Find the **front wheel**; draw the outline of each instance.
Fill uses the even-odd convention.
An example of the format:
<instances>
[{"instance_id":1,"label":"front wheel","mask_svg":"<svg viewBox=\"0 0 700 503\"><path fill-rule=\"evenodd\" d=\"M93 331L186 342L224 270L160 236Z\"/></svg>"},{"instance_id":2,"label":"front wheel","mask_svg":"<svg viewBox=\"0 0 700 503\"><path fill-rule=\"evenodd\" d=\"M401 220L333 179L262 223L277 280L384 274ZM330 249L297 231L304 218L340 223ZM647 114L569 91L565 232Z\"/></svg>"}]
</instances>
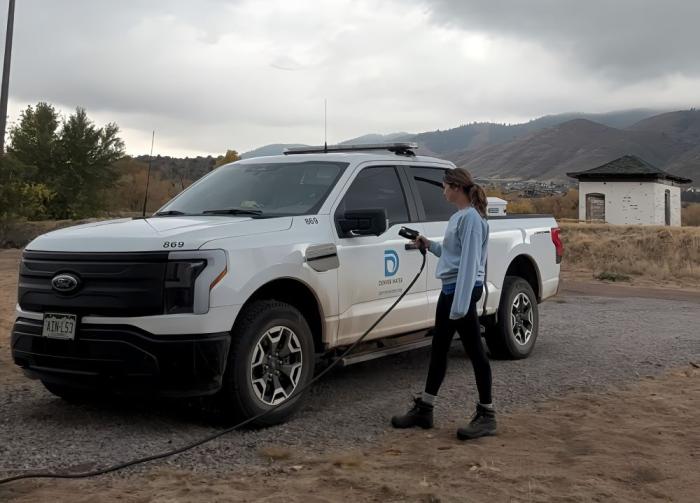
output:
<instances>
[{"instance_id":1,"label":"front wheel","mask_svg":"<svg viewBox=\"0 0 700 503\"><path fill-rule=\"evenodd\" d=\"M251 424L254 426L267 426L283 422L300 406L301 391L312 378L315 364L314 346L311 331L303 315L294 307L286 303L270 300L254 302L243 311L234 327L223 387L219 394L220 401L227 416L236 421L244 421L274 408L275 409Z\"/></svg>"},{"instance_id":2,"label":"front wheel","mask_svg":"<svg viewBox=\"0 0 700 503\"><path fill-rule=\"evenodd\" d=\"M491 355L496 358L519 359L527 357L533 350L538 333L539 321L537 298L529 283L520 277L512 276L506 276L498 309L497 322L487 328L486 339Z\"/></svg>"}]
</instances>

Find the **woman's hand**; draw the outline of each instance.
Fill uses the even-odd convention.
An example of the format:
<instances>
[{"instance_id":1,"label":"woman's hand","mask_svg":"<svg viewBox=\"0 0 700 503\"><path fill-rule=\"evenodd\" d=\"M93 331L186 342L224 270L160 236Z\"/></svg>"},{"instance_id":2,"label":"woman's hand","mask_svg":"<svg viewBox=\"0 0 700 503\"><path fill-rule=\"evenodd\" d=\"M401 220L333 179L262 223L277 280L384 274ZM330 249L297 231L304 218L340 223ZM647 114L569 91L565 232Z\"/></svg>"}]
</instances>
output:
<instances>
[{"instance_id":1,"label":"woman's hand","mask_svg":"<svg viewBox=\"0 0 700 503\"><path fill-rule=\"evenodd\" d=\"M430 248L430 245L431 241L427 238L425 236L419 235L417 239L413 241L414 244L419 247L425 248L426 250Z\"/></svg>"}]
</instances>

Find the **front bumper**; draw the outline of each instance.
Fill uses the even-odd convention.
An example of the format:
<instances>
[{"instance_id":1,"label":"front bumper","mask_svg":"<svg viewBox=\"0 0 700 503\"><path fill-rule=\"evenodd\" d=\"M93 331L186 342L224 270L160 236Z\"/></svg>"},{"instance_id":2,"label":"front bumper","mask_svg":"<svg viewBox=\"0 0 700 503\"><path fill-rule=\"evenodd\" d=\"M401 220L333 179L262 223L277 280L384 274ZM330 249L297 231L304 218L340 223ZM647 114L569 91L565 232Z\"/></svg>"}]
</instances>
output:
<instances>
[{"instance_id":1,"label":"front bumper","mask_svg":"<svg viewBox=\"0 0 700 503\"><path fill-rule=\"evenodd\" d=\"M83 388L104 388L129 394L156 394L164 396L197 396L213 394L221 388L231 337L229 332L196 334L155 335L132 326L80 323L74 340L68 341L42 337L43 322L39 320L19 317L16 321L12 330L11 345L14 362L27 371L29 375L48 381Z\"/></svg>"}]
</instances>

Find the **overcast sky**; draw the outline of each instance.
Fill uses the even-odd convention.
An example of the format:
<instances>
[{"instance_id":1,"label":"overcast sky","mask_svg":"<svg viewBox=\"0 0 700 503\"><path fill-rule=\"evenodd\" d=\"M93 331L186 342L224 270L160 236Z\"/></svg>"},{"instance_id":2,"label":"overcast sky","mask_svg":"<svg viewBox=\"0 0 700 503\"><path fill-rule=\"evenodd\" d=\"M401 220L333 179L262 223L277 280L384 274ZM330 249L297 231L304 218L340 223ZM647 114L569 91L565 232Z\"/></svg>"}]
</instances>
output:
<instances>
[{"instance_id":1,"label":"overcast sky","mask_svg":"<svg viewBox=\"0 0 700 503\"><path fill-rule=\"evenodd\" d=\"M700 0L385 0L121 0L17 0L8 111L12 122L26 105L47 100L65 113L81 105L100 125L113 120L120 126L129 154L147 153L152 129L156 130L156 152L165 155L221 154L228 148L244 151L270 143L323 143L323 99L328 98L328 142L333 143L366 133L415 132L448 128L472 121L520 122L546 114L573 111L600 112L630 108L688 108L700 104ZM0 1L2 32L6 24L7 0Z\"/></svg>"}]
</instances>

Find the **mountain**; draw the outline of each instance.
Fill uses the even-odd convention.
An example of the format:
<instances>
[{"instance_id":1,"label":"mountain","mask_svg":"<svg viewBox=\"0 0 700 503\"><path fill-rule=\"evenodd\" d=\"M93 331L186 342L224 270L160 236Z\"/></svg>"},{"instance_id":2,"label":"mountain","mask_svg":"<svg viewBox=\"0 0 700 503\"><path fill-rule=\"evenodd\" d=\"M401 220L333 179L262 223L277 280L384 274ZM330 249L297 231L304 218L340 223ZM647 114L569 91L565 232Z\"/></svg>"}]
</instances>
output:
<instances>
[{"instance_id":1,"label":"mountain","mask_svg":"<svg viewBox=\"0 0 700 503\"><path fill-rule=\"evenodd\" d=\"M635 109L600 114L570 113L544 116L526 123L510 125L486 122L466 124L455 128L415 134L403 132L384 134L367 134L340 142L340 144L365 144L398 141L418 142L420 155L444 157L460 152L508 142L533 132L552 127L574 119L585 119L609 126L623 128L660 113L650 109ZM286 147L307 146L300 144L271 144L243 153L240 158L261 156L280 155Z\"/></svg>"},{"instance_id":2,"label":"mountain","mask_svg":"<svg viewBox=\"0 0 700 503\"><path fill-rule=\"evenodd\" d=\"M269 144L244 153L240 155L241 159L246 159L246 158L267 156L280 155L283 153L286 148L290 148L308 146L304 144Z\"/></svg>"},{"instance_id":3,"label":"mountain","mask_svg":"<svg viewBox=\"0 0 700 503\"><path fill-rule=\"evenodd\" d=\"M466 149L448 156L459 166L465 167L481 178L510 178L514 179L567 180L566 172L590 169L623 155L634 154L662 169L693 179L696 184L700 184L700 166L697 162L700 158L700 114L693 110L660 115L642 120L625 129L619 129L585 119L576 119L499 144L472 150Z\"/></svg>"},{"instance_id":4,"label":"mountain","mask_svg":"<svg viewBox=\"0 0 700 503\"><path fill-rule=\"evenodd\" d=\"M658 115L640 121L630 127L631 130L638 131L652 131L664 134L677 141L694 145L700 144L700 110L691 109L689 110L671 112Z\"/></svg>"},{"instance_id":5,"label":"mountain","mask_svg":"<svg viewBox=\"0 0 700 503\"><path fill-rule=\"evenodd\" d=\"M360 144L396 141L413 141L419 144L418 154L447 158L483 177L569 181L565 172L589 169L626 154L634 154L664 170L693 179L696 186L700 186L700 111L694 109L661 113L646 108L600 114L569 113L545 116L522 124L471 123L450 129L414 134L400 132L388 134L368 134L340 142ZM213 168L216 159L210 156L190 159L154 158L154 167L163 172L165 177L195 179ZM272 144L242 154L242 158L281 154L286 147L306 146L302 144ZM147 156L141 156L141 160L147 161Z\"/></svg>"},{"instance_id":6,"label":"mountain","mask_svg":"<svg viewBox=\"0 0 700 503\"><path fill-rule=\"evenodd\" d=\"M553 127L572 120L583 119L611 127L624 128L633 125L641 120L657 115L659 111L648 109L636 109L600 114L568 113L544 116L525 123L509 125L485 122L479 123L473 123L446 130L427 132L405 137L401 140L413 141L419 144L421 155L452 156L456 153L505 143L537 131Z\"/></svg>"},{"instance_id":7,"label":"mountain","mask_svg":"<svg viewBox=\"0 0 700 503\"><path fill-rule=\"evenodd\" d=\"M286 148L301 147L309 146L305 144L269 144L241 154L242 159L257 157L277 155L281 155ZM361 144L382 143L394 141L398 138L407 137L409 133L402 132L384 135L380 134L369 134L343 141L339 144Z\"/></svg>"},{"instance_id":8,"label":"mountain","mask_svg":"<svg viewBox=\"0 0 700 503\"><path fill-rule=\"evenodd\" d=\"M368 134L340 142L340 144L365 144L384 143L398 141L402 141L407 137L411 136L409 133L403 132L393 133L384 135L380 134Z\"/></svg>"},{"instance_id":9,"label":"mountain","mask_svg":"<svg viewBox=\"0 0 700 503\"><path fill-rule=\"evenodd\" d=\"M680 175L692 179L693 181L691 185L696 187L700 187L700 145L698 145L669 160L663 167L663 169L671 173Z\"/></svg>"},{"instance_id":10,"label":"mountain","mask_svg":"<svg viewBox=\"0 0 700 503\"><path fill-rule=\"evenodd\" d=\"M680 143L689 146L683 152L669 159L664 168L671 173L680 174L693 180L693 185L700 186L700 110L692 109L688 110L672 112L658 115L639 122L630 128L639 131L653 131L658 132Z\"/></svg>"}]
</instances>

